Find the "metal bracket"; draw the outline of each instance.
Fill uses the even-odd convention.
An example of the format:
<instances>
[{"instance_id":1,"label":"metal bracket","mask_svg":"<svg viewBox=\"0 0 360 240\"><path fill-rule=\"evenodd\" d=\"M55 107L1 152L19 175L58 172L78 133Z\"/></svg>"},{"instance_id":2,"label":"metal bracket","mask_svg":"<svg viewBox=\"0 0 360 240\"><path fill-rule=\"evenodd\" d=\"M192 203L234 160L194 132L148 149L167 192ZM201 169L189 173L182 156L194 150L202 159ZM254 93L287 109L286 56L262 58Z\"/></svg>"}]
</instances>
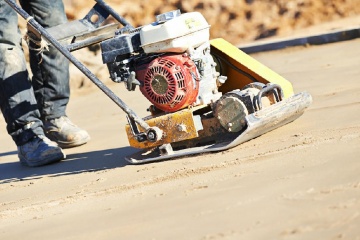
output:
<instances>
[{"instance_id":1,"label":"metal bracket","mask_svg":"<svg viewBox=\"0 0 360 240\"><path fill-rule=\"evenodd\" d=\"M263 88L262 88L258 94L255 99L255 103L256 103L258 107L258 111L262 109L262 103L261 99L263 96L264 95L270 92L273 92L274 96L275 96L276 102L280 102L284 98L284 94L282 89L280 85L271 83L269 83Z\"/></svg>"},{"instance_id":2,"label":"metal bracket","mask_svg":"<svg viewBox=\"0 0 360 240\"><path fill-rule=\"evenodd\" d=\"M96 3L92 9L89 12L83 19L84 20L85 20L95 28L98 28L109 16L111 14L98 3Z\"/></svg>"},{"instance_id":3,"label":"metal bracket","mask_svg":"<svg viewBox=\"0 0 360 240\"><path fill-rule=\"evenodd\" d=\"M131 131L131 132L138 142L143 142L147 140L147 138L146 133L140 132L136 124L136 122L127 115L126 117L130 127Z\"/></svg>"}]
</instances>

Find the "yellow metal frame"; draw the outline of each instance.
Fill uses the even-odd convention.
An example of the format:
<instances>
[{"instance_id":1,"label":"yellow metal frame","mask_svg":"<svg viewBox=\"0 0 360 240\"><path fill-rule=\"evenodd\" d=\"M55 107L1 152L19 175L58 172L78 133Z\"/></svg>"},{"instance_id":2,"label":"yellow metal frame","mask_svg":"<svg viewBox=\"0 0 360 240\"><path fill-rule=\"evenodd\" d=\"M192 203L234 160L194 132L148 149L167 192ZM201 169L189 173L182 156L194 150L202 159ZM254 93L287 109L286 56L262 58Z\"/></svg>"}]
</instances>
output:
<instances>
[{"instance_id":1,"label":"yellow metal frame","mask_svg":"<svg viewBox=\"0 0 360 240\"><path fill-rule=\"evenodd\" d=\"M198 109L205 106L190 108L185 109L172 113L166 113L156 117L150 116L146 119L144 119L145 121L150 127L155 126L160 128L163 132L163 138L156 142L145 141L143 142L138 142L136 138L132 132L130 126L127 124L125 127L126 133L127 133L130 146L137 148L150 148L162 145L167 143L171 143L196 138L199 136L196 128L196 124L194 119L193 112ZM142 131L145 131L139 126L137 127Z\"/></svg>"},{"instance_id":2,"label":"yellow metal frame","mask_svg":"<svg viewBox=\"0 0 360 240\"><path fill-rule=\"evenodd\" d=\"M232 65L250 75L258 81L265 84L269 83L273 83L277 84L281 86L284 92L284 97L287 98L294 94L293 88L291 83L280 75L236 47L222 38L210 40L211 48L211 52L215 57L219 56L218 60L220 61L221 69L221 74L228 77L227 81L219 88L219 91L225 93L236 89L240 89L246 85L253 82L249 77L233 69L227 62L231 63ZM221 59L225 59L227 61L222 61Z\"/></svg>"}]
</instances>

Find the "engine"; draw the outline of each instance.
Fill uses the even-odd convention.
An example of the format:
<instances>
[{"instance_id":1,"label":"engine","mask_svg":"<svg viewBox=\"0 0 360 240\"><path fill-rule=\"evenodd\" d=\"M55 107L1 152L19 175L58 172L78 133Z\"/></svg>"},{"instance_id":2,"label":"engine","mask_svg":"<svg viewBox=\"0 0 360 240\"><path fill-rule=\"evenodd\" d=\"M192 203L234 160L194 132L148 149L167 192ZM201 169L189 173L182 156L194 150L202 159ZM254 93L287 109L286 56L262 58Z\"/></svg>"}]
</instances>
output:
<instances>
[{"instance_id":1,"label":"engine","mask_svg":"<svg viewBox=\"0 0 360 240\"><path fill-rule=\"evenodd\" d=\"M119 30L114 38L101 42L102 58L108 67L111 79L116 82L124 82L128 90L133 91L138 85L143 95L152 103L155 108L165 112L174 112L183 108L214 102L221 97L221 93L217 90L219 85L226 79L216 71L216 64L210 53L209 32L209 25L201 14L196 12L182 14L178 10L159 15L154 23L126 32Z\"/></svg>"},{"instance_id":2,"label":"engine","mask_svg":"<svg viewBox=\"0 0 360 240\"><path fill-rule=\"evenodd\" d=\"M186 55L174 54L176 55L165 55L157 58L148 64L144 70L136 71L136 76L143 81L142 82L140 89L144 96L156 107L161 110L168 112L172 112L188 106L195 102L199 91L199 86L198 75L195 63Z\"/></svg>"}]
</instances>

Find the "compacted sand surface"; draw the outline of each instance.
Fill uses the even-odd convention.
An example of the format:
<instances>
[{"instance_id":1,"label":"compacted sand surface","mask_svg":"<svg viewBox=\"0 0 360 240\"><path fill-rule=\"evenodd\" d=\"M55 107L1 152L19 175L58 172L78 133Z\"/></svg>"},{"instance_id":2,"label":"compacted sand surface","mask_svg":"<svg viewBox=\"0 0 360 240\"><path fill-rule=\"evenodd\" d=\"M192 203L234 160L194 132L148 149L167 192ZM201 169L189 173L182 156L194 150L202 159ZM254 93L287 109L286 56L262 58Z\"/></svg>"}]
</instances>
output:
<instances>
[{"instance_id":1,"label":"compacted sand surface","mask_svg":"<svg viewBox=\"0 0 360 240\"><path fill-rule=\"evenodd\" d=\"M4 120L0 119L0 239L360 239L360 83L360 39L319 46L299 47L270 52L254 54L253 56L291 81L296 92L307 91L313 95L313 103L303 116L289 124L227 151L143 165L129 165L123 157L134 152L128 145L124 127L126 121L124 113L100 91L91 89L74 95L68 108L68 114L75 123L84 128L90 133L92 140L84 146L65 150L67 159L57 164L36 168L21 167L17 159L16 148L11 139L6 133ZM139 92L127 92L122 84L110 84L111 88L140 115L145 116L148 103Z\"/></svg>"}]
</instances>

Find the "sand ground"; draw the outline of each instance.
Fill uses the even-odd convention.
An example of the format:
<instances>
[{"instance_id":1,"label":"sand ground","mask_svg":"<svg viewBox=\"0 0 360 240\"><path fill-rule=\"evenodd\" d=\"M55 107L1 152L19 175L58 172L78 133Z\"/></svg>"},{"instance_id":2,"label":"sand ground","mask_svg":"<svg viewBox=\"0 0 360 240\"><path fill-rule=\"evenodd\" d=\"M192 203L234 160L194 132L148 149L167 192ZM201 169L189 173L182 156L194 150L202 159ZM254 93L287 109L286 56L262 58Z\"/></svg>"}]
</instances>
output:
<instances>
[{"instance_id":1,"label":"sand ground","mask_svg":"<svg viewBox=\"0 0 360 240\"><path fill-rule=\"evenodd\" d=\"M223 152L143 165L129 165L123 157L135 151L128 146L124 125L126 121L124 113L100 91L94 90L73 97L68 108L68 116L91 134L92 140L84 146L66 150L67 159L60 163L39 168L22 168L17 159L16 148L5 130L5 123L1 117L0 124L0 239L254 239L360 239L360 64L360 39L320 46L300 47L277 51L255 54L253 56L291 81L296 92L307 91L312 94L314 102L304 115L294 122L230 150ZM140 115L146 115L145 109L148 105L139 92L127 92L123 85L111 84L111 88Z\"/></svg>"}]
</instances>

